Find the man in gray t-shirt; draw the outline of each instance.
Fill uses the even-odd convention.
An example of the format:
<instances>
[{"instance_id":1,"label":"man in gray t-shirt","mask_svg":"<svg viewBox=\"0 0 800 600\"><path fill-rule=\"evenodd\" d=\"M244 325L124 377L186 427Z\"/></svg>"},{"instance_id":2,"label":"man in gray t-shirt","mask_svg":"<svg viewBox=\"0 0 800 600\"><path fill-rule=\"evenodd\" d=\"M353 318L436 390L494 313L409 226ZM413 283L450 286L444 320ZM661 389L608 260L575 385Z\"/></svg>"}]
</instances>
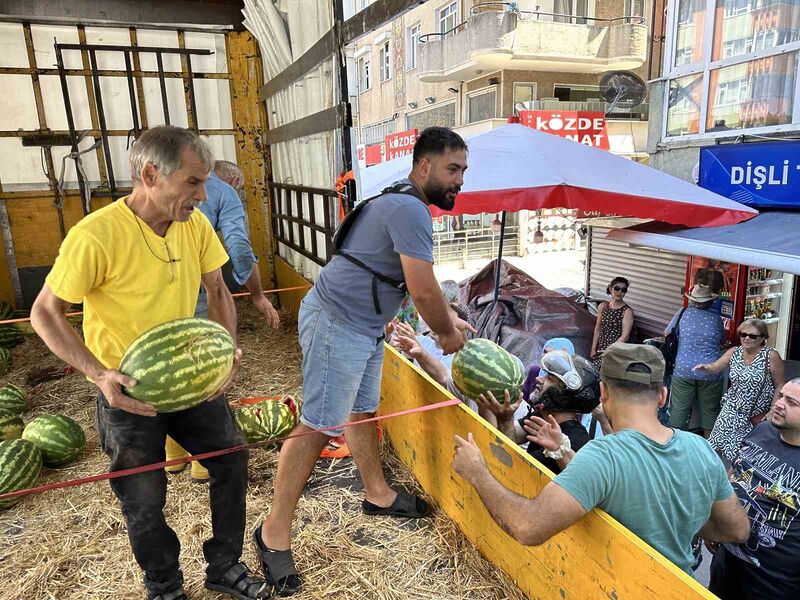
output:
<instances>
[{"instance_id":1,"label":"man in gray t-shirt","mask_svg":"<svg viewBox=\"0 0 800 600\"><path fill-rule=\"evenodd\" d=\"M467 146L459 135L445 128L435 127L424 130L414 147L412 171L404 182L415 193L390 193L371 200L357 216L339 249L351 257L336 255L321 272L316 283L303 300L298 319L299 338L303 354L304 399L301 420L294 433L303 435L287 440L281 449L270 516L254 533L254 541L266 577L282 597L299 592L302 586L290 551L290 531L295 508L316 461L330 436L340 436L345 422L366 418L378 410L383 354L383 328L396 314L405 292L373 275L404 281L419 314L437 335L444 354L452 354L464 345L463 329L473 329L464 321L452 315L433 272L432 222L429 203L448 211L453 208L467 165ZM426 516L430 509L422 499L391 489L384 479L374 423L347 428L347 441L363 480L366 498L361 507L366 514L416 518Z\"/></svg>"}]
</instances>

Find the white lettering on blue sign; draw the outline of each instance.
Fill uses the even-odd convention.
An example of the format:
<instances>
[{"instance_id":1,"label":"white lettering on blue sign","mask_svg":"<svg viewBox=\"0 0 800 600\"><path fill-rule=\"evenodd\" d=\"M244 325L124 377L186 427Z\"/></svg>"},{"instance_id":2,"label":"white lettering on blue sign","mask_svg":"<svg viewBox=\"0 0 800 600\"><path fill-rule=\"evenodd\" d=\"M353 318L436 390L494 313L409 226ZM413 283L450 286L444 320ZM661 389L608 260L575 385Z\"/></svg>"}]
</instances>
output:
<instances>
[{"instance_id":1,"label":"white lettering on blue sign","mask_svg":"<svg viewBox=\"0 0 800 600\"><path fill-rule=\"evenodd\" d=\"M748 160L745 166L732 166L730 170L730 183L733 185L754 185L757 190L761 190L765 185L770 186L785 186L789 184L789 175L790 171L789 160L784 160L782 168L777 165L753 165L753 161ZM800 165L795 165L795 170L800 170Z\"/></svg>"}]
</instances>

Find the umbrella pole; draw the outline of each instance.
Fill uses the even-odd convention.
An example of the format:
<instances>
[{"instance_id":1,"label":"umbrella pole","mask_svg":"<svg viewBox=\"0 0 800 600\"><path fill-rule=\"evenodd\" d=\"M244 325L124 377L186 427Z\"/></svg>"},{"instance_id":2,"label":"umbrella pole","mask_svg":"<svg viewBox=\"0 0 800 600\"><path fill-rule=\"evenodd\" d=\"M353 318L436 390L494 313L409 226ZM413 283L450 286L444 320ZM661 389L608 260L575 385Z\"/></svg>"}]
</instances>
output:
<instances>
[{"instance_id":1,"label":"umbrella pole","mask_svg":"<svg viewBox=\"0 0 800 600\"><path fill-rule=\"evenodd\" d=\"M493 304L497 303L499 294L500 276L501 262L503 250L506 219L506 211L502 211L501 222L499 246L496 266Z\"/></svg>"}]
</instances>

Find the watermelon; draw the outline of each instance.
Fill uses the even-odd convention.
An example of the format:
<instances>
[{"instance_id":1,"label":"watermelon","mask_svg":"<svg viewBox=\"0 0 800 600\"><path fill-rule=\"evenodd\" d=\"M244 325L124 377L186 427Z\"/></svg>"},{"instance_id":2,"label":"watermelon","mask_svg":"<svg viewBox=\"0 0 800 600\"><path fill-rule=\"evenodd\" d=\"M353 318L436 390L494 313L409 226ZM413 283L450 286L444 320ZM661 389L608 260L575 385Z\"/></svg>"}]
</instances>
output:
<instances>
[{"instance_id":1,"label":"watermelon","mask_svg":"<svg viewBox=\"0 0 800 600\"><path fill-rule=\"evenodd\" d=\"M10 369L12 365L12 359L9 350L3 347L0 347L0 376L7 374Z\"/></svg>"},{"instance_id":2,"label":"watermelon","mask_svg":"<svg viewBox=\"0 0 800 600\"><path fill-rule=\"evenodd\" d=\"M24 427L24 422L20 416L12 412L6 410L0 409L0 441L2 441L20 438Z\"/></svg>"},{"instance_id":3,"label":"watermelon","mask_svg":"<svg viewBox=\"0 0 800 600\"><path fill-rule=\"evenodd\" d=\"M86 440L84 432L78 423L69 417L58 414L49 414L36 417L26 425L22 434L22 438L35 444L41 452L43 464L50 467L62 465L76 458L84 449Z\"/></svg>"},{"instance_id":4,"label":"watermelon","mask_svg":"<svg viewBox=\"0 0 800 600\"><path fill-rule=\"evenodd\" d=\"M13 318L15 311L11 305L7 302L3 300L0 300L0 320L5 320Z\"/></svg>"},{"instance_id":5,"label":"watermelon","mask_svg":"<svg viewBox=\"0 0 800 600\"><path fill-rule=\"evenodd\" d=\"M15 347L22 342L24 338L22 333L13 325L0 325L0 347L5 348L11 348Z\"/></svg>"},{"instance_id":6,"label":"watermelon","mask_svg":"<svg viewBox=\"0 0 800 600\"><path fill-rule=\"evenodd\" d=\"M233 339L223 326L207 319L187 318L171 321L150 329L132 343L121 360L119 371L137 380L137 385L123 389L129 396L152 405L161 413L174 412L191 408L206 400L219 390L231 374L235 349Z\"/></svg>"},{"instance_id":7,"label":"watermelon","mask_svg":"<svg viewBox=\"0 0 800 600\"><path fill-rule=\"evenodd\" d=\"M19 415L27 409L27 397L24 391L14 384L9 384L0 389L0 408Z\"/></svg>"},{"instance_id":8,"label":"watermelon","mask_svg":"<svg viewBox=\"0 0 800 600\"><path fill-rule=\"evenodd\" d=\"M40 472L42 464L42 454L35 444L23 439L15 439L7 441L0 442L0 494L28 488L34 484ZM20 497L0 501L0 509L5 509L19 502Z\"/></svg>"},{"instance_id":9,"label":"watermelon","mask_svg":"<svg viewBox=\"0 0 800 600\"><path fill-rule=\"evenodd\" d=\"M293 430L296 424L295 416L289 407L281 401L265 401L254 405L244 406L234 412L236 422L250 444L284 437Z\"/></svg>"},{"instance_id":10,"label":"watermelon","mask_svg":"<svg viewBox=\"0 0 800 600\"><path fill-rule=\"evenodd\" d=\"M462 349L456 353L451 365L451 374L453 382L466 397L474 399L490 390L499 403L504 401L504 390L508 389L512 403L516 401L524 380L524 369L522 363L518 358L490 340L477 338L466 342Z\"/></svg>"}]
</instances>

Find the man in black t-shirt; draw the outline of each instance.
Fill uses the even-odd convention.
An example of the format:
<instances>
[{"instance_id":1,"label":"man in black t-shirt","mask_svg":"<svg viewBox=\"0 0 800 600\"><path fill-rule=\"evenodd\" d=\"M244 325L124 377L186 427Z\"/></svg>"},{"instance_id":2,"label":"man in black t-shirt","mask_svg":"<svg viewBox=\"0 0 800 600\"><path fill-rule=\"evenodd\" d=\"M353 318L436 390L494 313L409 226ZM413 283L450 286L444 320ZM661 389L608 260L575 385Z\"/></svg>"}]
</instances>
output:
<instances>
[{"instance_id":1,"label":"man in black t-shirt","mask_svg":"<svg viewBox=\"0 0 800 600\"><path fill-rule=\"evenodd\" d=\"M541 367L547 375L541 386L530 398L531 409L527 417L514 421L513 414L522 397L512 405L507 392L504 404L499 404L491 393L477 399L478 405L494 414L497 420L497 428L505 435L519 444L529 441L528 452L534 458L556 474L560 473L575 453L590 440L589 434L577 418L577 413L589 413L599 404L599 375L591 363L579 356L571 356L565 351L554 351L543 355ZM552 432L561 429L560 446L552 450L547 450L541 446L540 442L546 443Z\"/></svg>"},{"instance_id":2,"label":"man in black t-shirt","mask_svg":"<svg viewBox=\"0 0 800 600\"><path fill-rule=\"evenodd\" d=\"M757 426L743 441L738 458L733 463L732 484L740 500L746 509L751 523L751 536L745 544L725 544L717 549L711 567L710 590L724 600L795 600L800 598L800 481L800 377L785 384L775 405L770 420Z\"/></svg>"}]
</instances>

